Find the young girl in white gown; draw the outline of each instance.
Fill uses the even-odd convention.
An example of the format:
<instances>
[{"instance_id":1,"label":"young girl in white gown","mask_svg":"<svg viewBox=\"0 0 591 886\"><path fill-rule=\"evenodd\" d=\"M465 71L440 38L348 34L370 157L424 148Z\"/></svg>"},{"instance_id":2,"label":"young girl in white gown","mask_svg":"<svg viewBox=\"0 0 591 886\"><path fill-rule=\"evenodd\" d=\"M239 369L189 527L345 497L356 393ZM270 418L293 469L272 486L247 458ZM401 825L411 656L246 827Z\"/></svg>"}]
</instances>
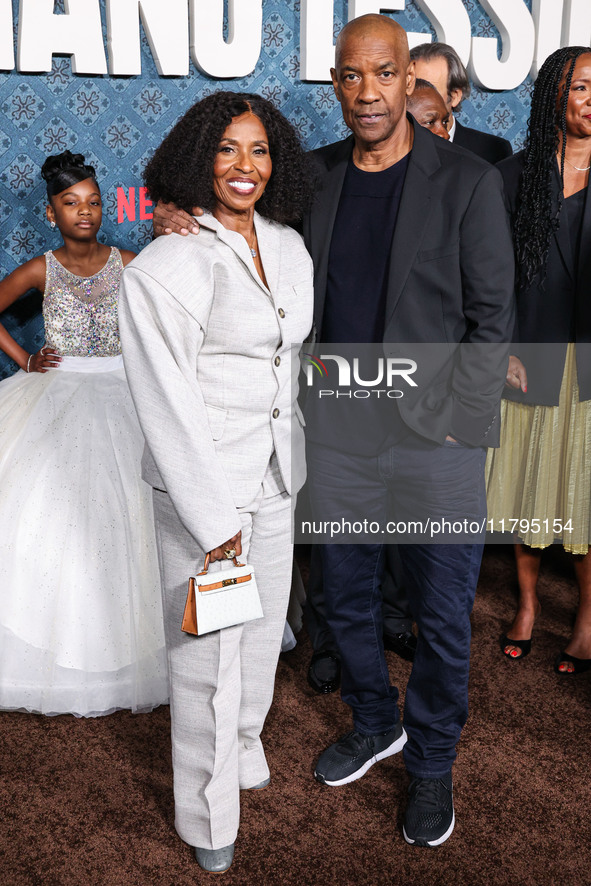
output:
<instances>
[{"instance_id":1,"label":"young girl in white gown","mask_svg":"<svg viewBox=\"0 0 591 886\"><path fill-rule=\"evenodd\" d=\"M168 700L160 591L150 490L139 475L143 440L124 375L117 323L118 290L121 271L134 255L97 242L102 213L100 193L93 167L85 165L83 156L66 153L48 158L42 170L48 192L47 218L60 229L64 245L19 267L0 283L0 312L32 287L42 291L46 344L38 353L30 355L0 326L0 346L22 369L0 384L0 708L49 714L72 713L78 716L95 716L119 709L148 710Z\"/></svg>"}]
</instances>

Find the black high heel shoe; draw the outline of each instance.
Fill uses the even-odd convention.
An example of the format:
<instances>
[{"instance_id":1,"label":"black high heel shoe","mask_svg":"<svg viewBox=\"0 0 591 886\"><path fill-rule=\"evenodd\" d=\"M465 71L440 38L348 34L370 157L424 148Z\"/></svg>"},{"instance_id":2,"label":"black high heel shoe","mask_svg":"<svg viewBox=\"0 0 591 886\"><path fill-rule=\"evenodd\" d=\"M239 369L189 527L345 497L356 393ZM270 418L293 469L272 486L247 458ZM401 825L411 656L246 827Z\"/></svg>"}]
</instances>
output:
<instances>
[{"instance_id":1,"label":"black high heel shoe","mask_svg":"<svg viewBox=\"0 0 591 886\"><path fill-rule=\"evenodd\" d=\"M516 640L509 638L504 634L500 639L501 650L505 658L511 661L520 661L526 657L530 653L532 642L531 638L527 640ZM505 651L505 647L512 646L521 650L521 655L515 656Z\"/></svg>"},{"instance_id":2,"label":"black high heel shoe","mask_svg":"<svg viewBox=\"0 0 591 886\"><path fill-rule=\"evenodd\" d=\"M591 669L591 659L581 659L562 651L557 657L554 664L554 671L561 676L573 676L577 674L583 673ZM564 663L572 663L574 667L573 671L565 670L560 670L560 665Z\"/></svg>"}]
</instances>

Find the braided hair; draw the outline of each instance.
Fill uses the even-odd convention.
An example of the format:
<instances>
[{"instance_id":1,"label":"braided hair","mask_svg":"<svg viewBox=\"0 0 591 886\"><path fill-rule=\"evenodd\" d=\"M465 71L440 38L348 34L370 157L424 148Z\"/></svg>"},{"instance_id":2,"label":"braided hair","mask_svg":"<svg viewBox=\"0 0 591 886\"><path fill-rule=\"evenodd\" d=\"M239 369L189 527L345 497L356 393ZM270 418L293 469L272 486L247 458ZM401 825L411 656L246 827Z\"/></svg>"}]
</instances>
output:
<instances>
[{"instance_id":1,"label":"braided hair","mask_svg":"<svg viewBox=\"0 0 591 886\"><path fill-rule=\"evenodd\" d=\"M72 154L68 149L60 154L48 156L42 166L41 175L46 182L48 199L79 182L90 178L96 183L96 175L94 167L85 163L85 157L81 154Z\"/></svg>"},{"instance_id":2,"label":"braided hair","mask_svg":"<svg viewBox=\"0 0 591 886\"><path fill-rule=\"evenodd\" d=\"M562 132L560 171L561 182L564 186L564 168L567 136L566 127L566 111L574 69L579 56L591 52L591 47L572 46L560 49L551 54L541 67L533 90L531 110L524 150L524 162L517 199L517 207L514 223L514 243L517 267L517 283L519 290L529 287L538 273L545 279L547 259L551 238L558 228L563 199L562 190L557 207L554 202L552 181L555 171L555 157ZM563 92L559 95L560 81L566 77Z\"/></svg>"}]
</instances>

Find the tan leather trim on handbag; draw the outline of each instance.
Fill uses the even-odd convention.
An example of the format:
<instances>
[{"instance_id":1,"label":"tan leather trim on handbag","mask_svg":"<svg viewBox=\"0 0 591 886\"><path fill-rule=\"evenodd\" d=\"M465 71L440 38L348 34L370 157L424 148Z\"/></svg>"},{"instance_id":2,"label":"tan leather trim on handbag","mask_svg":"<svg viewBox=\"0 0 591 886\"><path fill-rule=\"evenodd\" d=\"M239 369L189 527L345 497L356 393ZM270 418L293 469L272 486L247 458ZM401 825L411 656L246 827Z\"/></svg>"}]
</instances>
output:
<instances>
[{"instance_id":1,"label":"tan leather trim on handbag","mask_svg":"<svg viewBox=\"0 0 591 886\"><path fill-rule=\"evenodd\" d=\"M210 562L210 553L207 553L205 558L203 570L196 575L200 576L206 574L207 574L209 568ZM232 561L234 566L239 567L245 565L239 562L235 556Z\"/></svg>"},{"instance_id":2,"label":"tan leather trim on handbag","mask_svg":"<svg viewBox=\"0 0 591 886\"><path fill-rule=\"evenodd\" d=\"M223 580L207 585L202 585L198 586L199 593L210 591L216 589L250 581L252 577L250 574L236 578Z\"/></svg>"},{"instance_id":3,"label":"tan leather trim on handbag","mask_svg":"<svg viewBox=\"0 0 591 886\"><path fill-rule=\"evenodd\" d=\"M188 585L188 591L181 624L182 631L188 633L199 636L196 610L195 577L190 577ZM252 574L235 579L223 580L204 586L199 587L199 592L213 590L232 585L249 581L252 579ZM204 564L204 568L197 576L207 574L210 563L210 554L207 553ZM239 562L236 557L232 559L235 566L242 566L243 564Z\"/></svg>"},{"instance_id":4,"label":"tan leather trim on handbag","mask_svg":"<svg viewBox=\"0 0 591 886\"><path fill-rule=\"evenodd\" d=\"M196 610L195 585L195 578L191 577L188 584L188 592L183 615L181 626L182 631L198 636L198 630Z\"/></svg>"}]
</instances>

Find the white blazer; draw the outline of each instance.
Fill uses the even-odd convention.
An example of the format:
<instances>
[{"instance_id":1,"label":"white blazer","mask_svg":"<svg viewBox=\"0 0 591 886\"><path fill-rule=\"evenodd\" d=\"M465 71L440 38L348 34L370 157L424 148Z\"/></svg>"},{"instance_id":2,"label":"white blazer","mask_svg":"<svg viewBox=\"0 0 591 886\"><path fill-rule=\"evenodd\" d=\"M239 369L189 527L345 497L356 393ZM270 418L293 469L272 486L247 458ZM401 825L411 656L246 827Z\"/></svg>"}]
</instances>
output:
<instances>
[{"instance_id":1,"label":"white blazer","mask_svg":"<svg viewBox=\"0 0 591 886\"><path fill-rule=\"evenodd\" d=\"M119 303L119 318L123 356L128 380L146 442L141 473L150 485L168 492L183 525L206 552L238 533L241 523L236 509L252 502L260 488L271 454L275 452L286 491L296 493L305 477L302 417L296 402L300 348L312 325L313 297L313 265L300 236L293 230L255 215L255 228L269 290L257 274L246 240L207 214L198 219L201 229L199 235L160 237L145 248L123 271Z\"/></svg>"}]
</instances>

